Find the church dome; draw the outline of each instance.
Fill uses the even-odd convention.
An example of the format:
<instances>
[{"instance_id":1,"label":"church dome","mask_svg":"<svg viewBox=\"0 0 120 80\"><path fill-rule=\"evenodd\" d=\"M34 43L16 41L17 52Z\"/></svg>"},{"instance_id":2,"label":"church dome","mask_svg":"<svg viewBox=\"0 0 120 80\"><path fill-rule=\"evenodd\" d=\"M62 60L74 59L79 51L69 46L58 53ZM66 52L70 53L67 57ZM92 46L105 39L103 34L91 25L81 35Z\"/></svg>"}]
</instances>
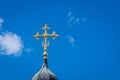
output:
<instances>
[{"instance_id":1,"label":"church dome","mask_svg":"<svg viewBox=\"0 0 120 80\"><path fill-rule=\"evenodd\" d=\"M54 73L52 73L48 67L47 63L47 59L44 59L44 62L39 72L36 73L32 79L33 80L57 80L57 78L56 78Z\"/></svg>"},{"instance_id":2,"label":"church dome","mask_svg":"<svg viewBox=\"0 0 120 80\"><path fill-rule=\"evenodd\" d=\"M57 35L55 31L54 30L52 34L49 34L47 31L50 29L47 25L46 23L45 26L41 29L45 31L44 32L43 34L39 34L39 32L37 32L34 36L36 39L37 40L41 37L45 38L44 39L42 43L42 45L44 49L42 50L44 50L43 54L44 58L44 62L40 70L41 71L39 71L33 76L32 80L57 80L57 78L56 78L54 73L52 73L48 67L47 62L47 56L48 56L47 52L47 48L49 45L49 41L46 39L49 37L53 37L54 40L58 35L58 33Z\"/></svg>"}]
</instances>

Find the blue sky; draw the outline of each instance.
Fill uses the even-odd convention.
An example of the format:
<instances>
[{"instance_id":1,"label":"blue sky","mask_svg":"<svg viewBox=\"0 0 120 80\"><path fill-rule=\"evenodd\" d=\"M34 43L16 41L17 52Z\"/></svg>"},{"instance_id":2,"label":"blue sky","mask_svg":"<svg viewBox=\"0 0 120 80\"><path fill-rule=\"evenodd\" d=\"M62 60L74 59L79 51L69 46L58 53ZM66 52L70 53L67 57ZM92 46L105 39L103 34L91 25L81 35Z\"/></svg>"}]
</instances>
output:
<instances>
[{"instance_id":1,"label":"blue sky","mask_svg":"<svg viewBox=\"0 0 120 80\"><path fill-rule=\"evenodd\" d=\"M48 32L51 33L54 29L59 35L54 42L51 37L49 39L51 43L48 49L48 62L50 70L55 73L59 80L116 80L120 80L120 23L120 0L50 0L19 0L21 1L13 0L0 0L0 80L31 80L33 76L41 67L43 60L43 49L41 45L42 38L38 42L32 37L38 30L41 34L44 32L40 29L46 24L52 28Z\"/></svg>"}]
</instances>

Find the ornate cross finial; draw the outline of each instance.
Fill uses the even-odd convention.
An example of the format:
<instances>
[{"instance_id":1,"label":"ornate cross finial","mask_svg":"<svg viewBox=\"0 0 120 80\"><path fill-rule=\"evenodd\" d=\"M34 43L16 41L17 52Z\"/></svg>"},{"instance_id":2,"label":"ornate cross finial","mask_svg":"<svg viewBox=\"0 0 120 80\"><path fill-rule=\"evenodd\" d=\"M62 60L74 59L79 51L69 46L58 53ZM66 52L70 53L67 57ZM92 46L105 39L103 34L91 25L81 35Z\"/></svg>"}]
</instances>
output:
<instances>
[{"instance_id":1,"label":"ornate cross finial","mask_svg":"<svg viewBox=\"0 0 120 80\"><path fill-rule=\"evenodd\" d=\"M48 36L49 37L53 37L54 40L58 35L58 33L57 35L55 31L54 30L52 34L50 34L46 31L50 29L47 25L46 23L45 26L41 29L45 31L44 32L43 34L39 34L39 32L37 32L34 36L36 39L37 40L41 37L45 38L44 39L42 43L42 45L44 48L44 53L43 54L44 58L47 58L48 54L47 53L47 48L49 45L49 41L47 41Z\"/></svg>"}]
</instances>

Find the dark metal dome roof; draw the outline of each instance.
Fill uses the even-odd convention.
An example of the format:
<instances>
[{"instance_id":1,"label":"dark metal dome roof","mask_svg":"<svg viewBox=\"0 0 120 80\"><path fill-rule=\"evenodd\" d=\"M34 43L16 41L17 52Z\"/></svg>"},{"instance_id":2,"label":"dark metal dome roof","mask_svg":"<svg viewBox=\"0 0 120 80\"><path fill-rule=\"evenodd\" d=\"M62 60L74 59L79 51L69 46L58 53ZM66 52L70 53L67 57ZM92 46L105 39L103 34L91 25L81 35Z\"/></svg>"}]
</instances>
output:
<instances>
[{"instance_id":1,"label":"dark metal dome roof","mask_svg":"<svg viewBox=\"0 0 120 80\"><path fill-rule=\"evenodd\" d=\"M32 79L33 80L57 80L57 78L56 78L54 73L52 73L48 67L47 63L47 59L44 59L44 62L39 72L36 73Z\"/></svg>"}]
</instances>

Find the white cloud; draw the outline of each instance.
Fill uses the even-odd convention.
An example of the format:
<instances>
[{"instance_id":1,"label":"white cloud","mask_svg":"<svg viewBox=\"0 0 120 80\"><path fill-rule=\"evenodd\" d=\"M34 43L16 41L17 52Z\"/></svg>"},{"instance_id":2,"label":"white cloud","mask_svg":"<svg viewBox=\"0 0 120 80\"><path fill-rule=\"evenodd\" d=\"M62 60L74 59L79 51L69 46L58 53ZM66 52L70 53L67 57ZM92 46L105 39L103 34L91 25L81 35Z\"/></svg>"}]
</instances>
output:
<instances>
[{"instance_id":1,"label":"white cloud","mask_svg":"<svg viewBox=\"0 0 120 80\"><path fill-rule=\"evenodd\" d=\"M0 54L5 55L13 55L17 56L21 54L20 53L22 52L23 47L23 43L20 37L21 36L19 36L16 34L10 32L6 32L8 33L5 33L1 35L0 36Z\"/></svg>"},{"instance_id":2,"label":"white cloud","mask_svg":"<svg viewBox=\"0 0 120 80\"><path fill-rule=\"evenodd\" d=\"M75 19L74 24L80 24L80 18L76 18L78 19Z\"/></svg>"},{"instance_id":3,"label":"white cloud","mask_svg":"<svg viewBox=\"0 0 120 80\"><path fill-rule=\"evenodd\" d=\"M83 21L87 21L87 20L84 16Z\"/></svg>"},{"instance_id":4,"label":"white cloud","mask_svg":"<svg viewBox=\"0 0 120 80\"><path fill-rule=\"evenodd\" d=\"M80 24L80 18L76 18L73 14L71 10L69 13L68 11L68 23L71 25Z\"/></svg>"},{"instance_id":5,"label":"white cloud","mask_svg":"<svg viewBox=\"0 0 120 80\"><path fill-rule=\"evenodd\" d=\"M75 41L74 37L73 37L70 35L68 35L67 38L69 42L72 46L77 46L75 45Z\"/></svg>"},{"instance_id":6,"label":"white cloud","mask_svg":"<svg viewBox=\"0 0 120 80\"><path fill-rule=\"evenodd\" d=\"M1 17L0 20L0 29L2 29L2 25L4 22L4 21Z\"/></svg>"},{"instance_id":7,"label":"white cloud","mask_svg":"<svg viewBox=\"0 0 120 80\"><path fill-rule=\"evenodd\" d=\"M68 16L71 16L72 15L72 11L70 11L69 13L68 11Z\"/></svg>"},{"instance_id":8,"label":"white cloud","mask_svg":"<svg viewBox=\"0 0 120 80\"><path fill-rule=\"evenodd\" d=\"M80 23L87 20L84 16L83 18L77 17L75 16L71 10L70 13L69 11L67 15L68 17L68 24L70 24L72 26L77 24L81 24Z\"/></svg>"},{"instance_id":9,"label":"white cloud","mask_svg":"<svg viewBox=\"0 0 120 80\"><path fill-rule=\"evenodd\" d=\"M33 50L30 48L25 48L25 50L28 54L29 53Z\"/></svg>"}]
</instances>

